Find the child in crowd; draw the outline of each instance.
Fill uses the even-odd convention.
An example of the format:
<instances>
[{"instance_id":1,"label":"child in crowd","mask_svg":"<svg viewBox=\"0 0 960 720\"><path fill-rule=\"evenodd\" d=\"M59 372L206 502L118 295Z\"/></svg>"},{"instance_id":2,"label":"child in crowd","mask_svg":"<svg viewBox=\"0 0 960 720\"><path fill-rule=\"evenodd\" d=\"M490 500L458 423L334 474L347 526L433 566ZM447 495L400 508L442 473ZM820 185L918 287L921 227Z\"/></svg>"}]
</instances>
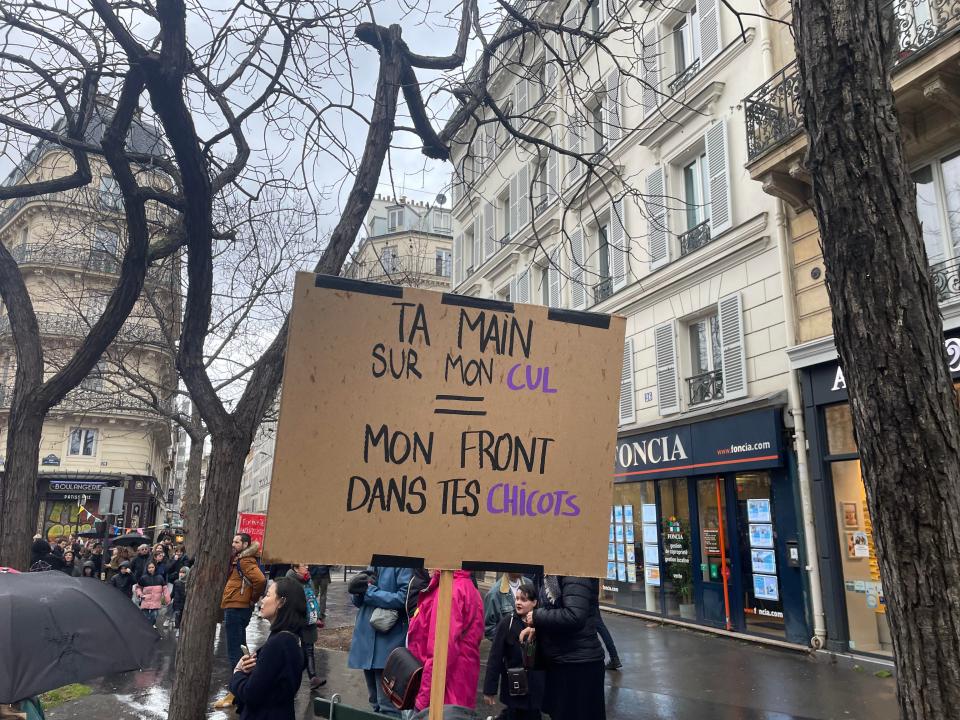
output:
<instances>
[{"instance_id":1,"label":"child in crowd","mask_svg":"<svg viewBox=\"0 0 960 720\"><path fill-rule=\"evenodd\" d=\"M131 563L128 561L119 562L118 571L111 579L109 583L125 594L127 597L132 599L133 589L135 582L131 569Z\"/></svg>"},{"instance_id":2,"label":"child in crowd","mask_svg":"<svg viewBox=\"0 0 960 720\"><path fill-rule=\"evenodd\" d=\"M537 591L531 583L522 583L516 592L516 612L502 618L497 626L488 658L483 688L485 702L491 706L495 704L498 681L500 688L500 699L507 709L503 717L509 720L540 720L545 683L543 672L533 670L533 645L520 642L520 633L525 628L524 617L537 606Z\"/></svg>"},{"instance_id":3,"label":"child in crowd","mask_svg":"<svg viewBox=\"0 0 960 720\"><path fill-rule=\"evenodd\" d=\"M190 571L189 567L184 566L180 568L177 580L173 583L172 602L172 608L175 628L179 631L181 624L182 614L185 607L187 592L187 587Z\"/></svg>"}]
</instances>

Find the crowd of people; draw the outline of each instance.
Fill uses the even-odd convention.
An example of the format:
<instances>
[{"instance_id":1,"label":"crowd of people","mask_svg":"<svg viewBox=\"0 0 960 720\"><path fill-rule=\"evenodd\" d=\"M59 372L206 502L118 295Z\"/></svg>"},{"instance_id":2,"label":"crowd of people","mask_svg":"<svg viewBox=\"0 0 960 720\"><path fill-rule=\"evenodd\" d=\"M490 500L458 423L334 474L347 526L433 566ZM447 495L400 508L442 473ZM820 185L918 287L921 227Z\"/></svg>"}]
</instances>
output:
<instances>
[{"instance_id":1,"label":"crowd of people","mask_svg":"<svg viewBox=\"0 0 960 720\"><path fill-rule=\"evenodd\" d=\"M37 535L32 544L31 571L58 571L74 577L91 577L108 583L136 603L149 621L156 627L161 611L167 610L165 621L179 629L188 594L187 587L192 560L187 556L184 546L174 544L172 538L165 534L152 548L149 544L142 544L134 551L131 547L117 546L109 548L109 554L105 556L102 541L97 539L83 540L72 535L49 541Z\"/></svg>"}]
</instances>

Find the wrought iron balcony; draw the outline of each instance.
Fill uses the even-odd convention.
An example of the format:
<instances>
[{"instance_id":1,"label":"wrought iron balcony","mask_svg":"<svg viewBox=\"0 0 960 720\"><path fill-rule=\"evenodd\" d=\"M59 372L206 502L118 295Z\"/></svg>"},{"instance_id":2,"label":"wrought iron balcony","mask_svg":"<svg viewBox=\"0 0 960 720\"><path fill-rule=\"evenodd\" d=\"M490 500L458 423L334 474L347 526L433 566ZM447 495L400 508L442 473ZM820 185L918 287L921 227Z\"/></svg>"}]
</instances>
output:
<instances>
[{"instance_id":1,"label":"wrought iron balcony","mask_svg":"<svg viewBox=\"0 0 960 720\"><path fill-rule=\"evenodd\" d=\"M677 75L677 77L667 84L671 94L675 94L689 83L692 79L700 70L700 59L697 58Z\"/></svg>"},{"instance_id":2,"label":"wrought iron balcony","mask_svg":"<svg viewBox=\"0 0 960 720\"><path fill-rule=\"evenodd\" d=\"M693 252L711 241L710 225L709 219L690 229L679 236L680 250L681 257Z\"/></svg>"},{"instance_id":3,"label":"wrought iron balcony","mask_svg":"<svg viewBox=\"0 0 960 720\"><path fill-rule=\"evenodd\" d=\"M953 300L960 299L960 258L952 258L952 259L931 265L931 276L937 296L938 302L943 303Z\"/></svg>"},{"instance_id":4,"label":"wrought iron balcony","mask_svg":"<svg viewBox=\"0 0 960 720\"><path fill-rule=\"evenodd\" d=\"M499 243L500 247L507 247L510 243L512 235L508 232L500 238Z\"/></svg>"},{"instance_id":5,"label":"wrought iron balcony","mask_svg":"<svg viewBox=\"0 0 960 720\"><path fill-rule=\"evenodd\" d=\"M62 401L53 408L52 412L59 411L115 415L157 415L157 410L147 401L128 392L122 392L114 388L100 390L78 387L70 392ZM0 408L9 408L12 401L13 385L0 385ZM166 412L171 411L172 405L169 401L163 401L160 407Z\"/></svg>"},{"instance_id":6,"label":"wrought iron balcony","mask_svg":"<svg viewBox=\"0 0 960 720\"><path fill-rule=\"evenodd\" d=\"M802 109L799 102L800 81L797 64L794 60L744 99L746 122L748 161L752 161L770 149L791 138L802 129ZM884 6L883 11L894 16L898 35L898 45L896 63L894 70L927 51L945 37L955 35L960 28L960 0L893 0Z\"/></svg>"},{"instance_id":7,"label":"wrought iron balcony","mask_svg":"<svg viewBox=\"0 0 960 720\"><path fill-rule=\"evenodd\" d=\"M89 332L90 326L79 314L43 312L36 312L40 333L47 336L64 337L83 337ZM162 345L166 342L160 329L142 324L137 323L123 325L116 339L117 342L143 344ZM9 335L11 331L9 316L0 316L0 337Z\"/></svg>"},{"instance_id":8,"label":"wrought iron balcony","mask_svg":"<svg viewBox=\"0 0 960 720\"><path fill-rule=\"evenodd\" d=\"M721 399L723 398L723 390L722 373L719 369L692 377L687 379L689 395L689 404L691 407Z\"/></svg>"},{"instance_id":9,"label":"wrought iron balcony","mask_svg":"<svg viewBox=\"0 0 960 720\"><path fill-rule=\"evenodd\" d=\"M389 284L408 285L449 284L453 262L449 259L445 262L434 255L422 254L403 254L382 257L382 258L364 262L353 261L344 269L344 276L349 278Z\"/></svg>"},{"instance_id":10,"label":"wrought iron balcony","mask_svg":"<svg viewBox=\"0 0 960 720\"><path fill-rule=\"evenodd\" d=\"M612 296L613 294L612 278L606 277L593 286L593 295L596 303L602 302Z\"/></svg>"},{"instance_id":11,"label":"wrought iron balcony","mask_svg":"<svg viewBox=\"0 0 960 720\"><path fill-rule=\"evenodd\" d=\"M534 209L534 218L538 217L545 212L549 205L549 200L545 198L536 205Z\"/></svg>"},{"instance_id":12,"label":"wrought iron balcony","mask_svg":"<svg viewBox=\"0 0 960 720\"><path fill-rule=\"evenodd\" d=\"M19 245L11 250L11 256L21 265L40 265L73 268L89 272L109 274L118 274L120 267L119 260L113 253L103 250L74 246L56 245L52 243L29 243ZM169 285L172 280L172 260L166 259L161 264L151 266L147 271L146 280L151 283Z\"/></svg>"}]
</instances>

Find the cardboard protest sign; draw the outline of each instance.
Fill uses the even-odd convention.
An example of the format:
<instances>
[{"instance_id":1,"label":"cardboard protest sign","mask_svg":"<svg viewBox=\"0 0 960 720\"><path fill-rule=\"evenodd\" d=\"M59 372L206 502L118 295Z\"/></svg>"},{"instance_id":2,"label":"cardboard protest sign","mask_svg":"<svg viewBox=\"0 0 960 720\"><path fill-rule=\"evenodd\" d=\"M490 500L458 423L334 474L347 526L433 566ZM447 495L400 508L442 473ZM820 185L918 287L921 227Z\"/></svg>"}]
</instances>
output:
<instances>
[{"instance_id":1,"label":"cardboard protest sign","mask_svg":"<svg viewBox=\"0 0 960 720\"><path fill-rule=\"evenodd\" d=\"M426 567L452 569L471 563L543 565L548 572L599 577L604 575L625 324L624 318L522 305L303 273L297 277L287 352L266 536L270 560L367 565L375 555L423 559Z\"/></svg>"},{"instance_id":2,"label":"cardboard protest sign","mask_svg":"<svg viewBox=\"0 0 960 720\"><path fill-rule=\"evenodd\" d=\"M264 535L267 517L265 514L251 513L238 513L237 533L247 533L251 538L251 540L259 543L262 554L264 546Z\"/></svg>"}]
</instances>

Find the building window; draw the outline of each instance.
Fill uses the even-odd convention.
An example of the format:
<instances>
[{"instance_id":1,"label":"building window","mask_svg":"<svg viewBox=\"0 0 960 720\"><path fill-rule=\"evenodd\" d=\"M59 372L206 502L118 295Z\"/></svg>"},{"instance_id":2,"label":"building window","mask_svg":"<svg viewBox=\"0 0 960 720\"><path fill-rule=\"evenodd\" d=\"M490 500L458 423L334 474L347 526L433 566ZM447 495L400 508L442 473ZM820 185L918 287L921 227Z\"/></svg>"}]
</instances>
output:
<instances>
[{"instance_id":1,"label":"building window","mask_svg":"<svg viewBox=\"0 0 960 720\"><path fill-rule=\"evenodd\" d=\"M699 26L699 19L696 13L696 5L689 12L685 13L683 17L673 28L673 43L676 73L678 77L684 75L686 70L698 64L701 56L701 48Z\"/></svg>"},{"instance_id":2,"label":"building window","mask_svg":"<svg viewBox=\"0 0 960 720\"><path fill-rule=\"evenodd\" d=\"M605 147L604 117L602 100L598 99L594 105L588 108L589 118L593 139L593 152L600 152Z\"/></svg>"},{"instance_id":3,"label":"building window","mask_svg":"<svg viewBox=\"0 0 960 720\"><path fill-rule=\"evenodd\" d=\"M451 216L449 212L444 210L433 210L433 218L434 230L438 232L444 231L449 232L451 229Z\"/></svg>"},{"instance_id":4,"label":"building window","mask_svg":"<svg viewBox=\"0 0 960 720\"><path fill-rule=\"evenodd\" d=\"M29 228L26 226L21 229L20 235L20 246L24 247L28 244L29 236Z\"/></svg>"},{"instance_id":5,"label":"building window","mask_svg":"<svg viewBox=\"0 0 960 720\"><path fill-rule=\"evenodd\" d=\"M532 198L534 209L534 217L538 216L545 211L549 203L549 193L547 171L547 157L536 159L534 166L534 197Z\"/></svg>"},{"instance_id":6,"label":"building window","mask_svg":"<svg viewBox=\"0 0 960 720\"><path fill-rule=\"evenodd\" d=\"M380 258L381 266L386 273L392 273L397 271L399 262L396 247L388 246L382 249Z\"/></svg>"},{"instance_id":7,"label":"building window","mask_svg":"<svg viewBox=\"0 0 960 720\"><path fill-rule=\"evenodd\" d=\"M722 353L719 320L718 314L714 313L687 324L690 354L689 400L691 406L723 398L722 373Z\"/></svg>"},{"instance_id":8,"label":"building window","mask_svg":"<svg viewBox=\"0 0 960 720\"><path fill-rule=\"evenodd\" d=\"M112 176L106 175L100 177L99 189L101 204L108 209L117 210L122 209L122 196L118 185L116 181Z\"/></svg>"},{"instance_id":9,"label":"building window","mask_svg":"<svg viewBox=\"0 0 960 720\"><path fill-rule=\"evenodd\" d=\"M497 204L498 206L499 225L498 229L501 246L506 245L509 241L512 232L511 223L510 196L509 184L498 198Z\"/></svg>"},{"instance_id":10,"label":"building window","mask_svg":"<svg viewBox=\"0 0 960 720\"><path fill-rule=\"evenodd\" d=\"M598 261L599 281L594 287L594 301L598 303L608 298L613 294L612 279L610 269L610 251L608 242L609 226L608 219L598 223L596 234L596 241Z\"/></svg>"},{"instance_id":11,"label":"building window","mask_svg":"<svg viewBox=\"0 0 960 720\"><path fill-rule=\"evenodd\" d=\"M710 218L709 171L705 152L700 152L694 159L683 166L681 171L683 195L683 221L681 225L683 229L679 237L680 256L686 255L701 247L710 241Z\"/></svg>"},{"instance_id":12,"label":"building window","mask_svg":"<svg viewBox=\"0 0 960 720\"><path fill-rule=\"evenodd\" d=\"M922 224L924 242L929 262L933 265L960 257L960 152L948 156L940 161L921 168L912 175L917 187L917 205L919 217Z\"/></svg>"},{"instance_id":13,"label":"building window","mask_svg":"<svg viewBox=\"0 0 960 720\"><path fill-rule=\"evenodd\" d=\"M104 365L102 361L94 366L85 378L81 381L80 386L83 389L98 392L103 391Z\"/></svg>"},{"instance_id":14,"label":"building window","mask_svg":"<svg viewBox=\"0 0 960 720\"><path fill-rule=\"evenodd\" d=\"M437 249L435 257L435 274L444 277L450 277L452 273L452 256L450 250Z\"/></svg>"},{"instance_id":15,"label":"building window","mask_svg":"<svg viewBox=\"0 0 960 720\"><path fill-rule=\"evenodd\" d=\"M589 24L588 30L595 31L599 30L603 23L602 9L601 5L604 0L590 0L589 7L589 14L588 18Z\"/></svg>"},{"instance_id":16,"label":"building window","mask_svg":"<svg viewBox=\"0 0 960 720\"><path fill-rule=\"evenodd\" d=\"M496 292L496 299L502 301L507 302L511 302L512 298L511 291L511 283L507 283Z\"/></svg>"},{"instance_id":17,"label":"building window","mask_svg":"<svg viewBox=\"0 0 960 720\"><path fill-rule=\"evenodd\" d=\"M68 452L69 456L94 456L96 453L96 447L98 432L96 429L79 428L73 428L70 432Z\"/></svg>"},{"instance_id":18,"label":"building window","mask_svg":"<svg viewBox=\"0 0 960 720\"><path fill-rule=\"evenodd\" d=\"M403 228L403 220L404 208L400 207L401 208L392 208L388 210L388 232L394 232Z\"/></svg>"}]
</instances>

